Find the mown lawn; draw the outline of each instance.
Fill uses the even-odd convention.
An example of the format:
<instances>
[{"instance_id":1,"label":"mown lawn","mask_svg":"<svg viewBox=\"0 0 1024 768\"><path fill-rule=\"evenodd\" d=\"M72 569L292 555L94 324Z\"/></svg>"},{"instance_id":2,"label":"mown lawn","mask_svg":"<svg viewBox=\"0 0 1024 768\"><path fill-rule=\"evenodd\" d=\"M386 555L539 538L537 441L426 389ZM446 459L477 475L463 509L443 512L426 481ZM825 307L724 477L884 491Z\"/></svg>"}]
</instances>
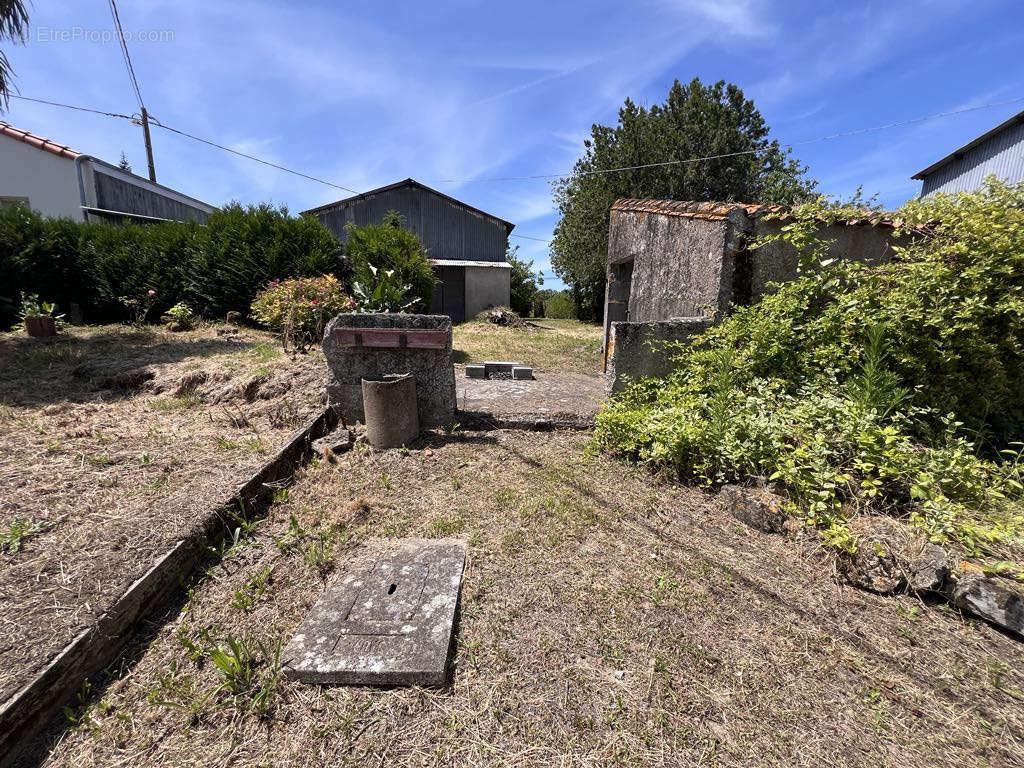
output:
<instances>
[{"instance_id":1,"label":"mown lawn","mask_svg":"<svg viewBox=\"0 0 1024 768\"><path fill-rule=\"evenodd\" d=\"M641 470L586 452L587 434L497 431L430 435L410 450L353 450L334 463L316 461L279 495L268 519L253 525L191 588L188 606L162 624L71 713L75 725L51 746L46 766L414 766L763 766L1007 766L1024 764L1024 645L943 605L924 604L911 597L883 598L836 584L827 552L743 528L702 491L660 483ZM281 677L274 651L293 634L304 614L370 537L463 537L468 545L451 685L443 689L308 686ZM233 638L242 659L229 675L211 660Z\"/></svg>"}]
</instances>

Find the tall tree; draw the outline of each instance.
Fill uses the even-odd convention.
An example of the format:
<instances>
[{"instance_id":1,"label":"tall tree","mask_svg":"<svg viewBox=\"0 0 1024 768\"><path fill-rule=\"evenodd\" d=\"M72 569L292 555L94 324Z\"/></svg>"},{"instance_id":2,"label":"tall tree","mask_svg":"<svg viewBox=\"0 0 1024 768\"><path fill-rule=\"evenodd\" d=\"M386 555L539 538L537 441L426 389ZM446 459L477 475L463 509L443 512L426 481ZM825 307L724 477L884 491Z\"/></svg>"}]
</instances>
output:
<instances>
[{"instance_id":1,"label":"tall tree","mask_svg":"<svg viewBox=\"0 0 1024 768\"><path fill-rule=\"evenodd\" d=\"M0 0L0 41L7 39L17 43L25 43L29 27L29 18L25 3L21 0ZM5 54L0 49L0 111L4 111L8 108L13 71Z\"/></svg>"},{"instance_id":2,"label":"tall tree","mask_svg":"<svg viewBox=\"0 0 1024 768\"><path fill-rule=\"evenodd\" d=\"M620 111L616 127L595 124L571 175L556 182L553 190L561 215L551 246L552 266L570 288L581 319L595 321L602 317L610 205L619 197L647 197L695 201L794 202L810 197L817 183L805 177L806 169L774 140L768 138L770 131L761 114L738 86L721 81L707 86L696 77L686 86L675 80L664 103L644 108L627 99ZM663 163L710 156L719 158L697 162ZM604 173L607 169L648 165L635 170Z\"/></svg>"}]
</instances>

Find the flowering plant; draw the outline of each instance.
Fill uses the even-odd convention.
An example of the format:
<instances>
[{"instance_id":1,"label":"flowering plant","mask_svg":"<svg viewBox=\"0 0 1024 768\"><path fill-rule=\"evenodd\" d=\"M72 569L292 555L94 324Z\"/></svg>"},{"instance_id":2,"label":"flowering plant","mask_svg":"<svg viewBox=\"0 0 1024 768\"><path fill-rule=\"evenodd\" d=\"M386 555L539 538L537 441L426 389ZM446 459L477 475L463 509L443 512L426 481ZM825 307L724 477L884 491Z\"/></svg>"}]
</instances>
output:
<instances>
[{"instance_id":1,"label":"flowering plant","mask_svg":"<svg viewBox=\"0 0 1024 768\"><path fill-rule=\"evenodd\" d=\"M343 291L341 284L335 276L329 274L321 277L301 278L271 281L266 288L257 295L251 306L251 314L258 322L282 334L286 349L291 342L299 346L305 346L322 336L326 323L337 314L353 311L356 306L355 301Z\"/></svg>"},{"instance_id":2,"label":"flowering plant","mask_svg":"<svg viewBox=\"0 0 1024 768\"><path fill-rule=\"evenodd\" d=\"M150 288L144 295L137 297L132 297L124 296L118 297L118 301L128 310L131 316L131 325L140 326L144 323L156 300L156 291Z\"/></svg>"}]
</instances>

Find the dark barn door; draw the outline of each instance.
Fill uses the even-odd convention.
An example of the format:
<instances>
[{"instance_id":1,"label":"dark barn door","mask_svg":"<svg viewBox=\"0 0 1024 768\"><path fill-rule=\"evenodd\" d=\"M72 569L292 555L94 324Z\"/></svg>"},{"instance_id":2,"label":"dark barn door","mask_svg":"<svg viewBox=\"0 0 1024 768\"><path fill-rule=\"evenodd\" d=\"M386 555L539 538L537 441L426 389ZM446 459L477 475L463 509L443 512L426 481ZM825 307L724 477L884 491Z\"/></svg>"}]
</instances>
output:
<instances>
[{"instance_id":1,"label":"dark barn door","mask_svg":"<svg viewBox=\"0 0 1024 768\"><path fill-rule=\"evenodd\" d=\"M446 266L437 268L437 275L440 281L434 288L434 298L432 304L434 312L450 316L453 323L460 323L465 321L465 268Z\"/></svg>"}]
</instances>

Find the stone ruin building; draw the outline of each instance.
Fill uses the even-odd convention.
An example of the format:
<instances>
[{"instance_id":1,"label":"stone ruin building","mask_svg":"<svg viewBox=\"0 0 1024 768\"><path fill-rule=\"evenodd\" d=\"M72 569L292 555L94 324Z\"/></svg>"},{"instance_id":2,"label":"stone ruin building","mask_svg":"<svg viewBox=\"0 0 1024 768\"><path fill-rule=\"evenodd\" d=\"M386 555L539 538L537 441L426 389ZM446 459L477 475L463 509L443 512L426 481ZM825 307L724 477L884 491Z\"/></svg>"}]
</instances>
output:
<instances>
[{"instance_id":1,"label":"stone ruin building","mask_svg":"<svg viewBox=\"0 0 1024 768\"><path fill-rule=\"evenodd\" d=\"M619 199L611 207L610 218L604 328L604 368L614 392L623 388L628 378L665 375L671 368L671 351L665 348L666 342L681 341L695 335L729 312L731 306L754 304L771 290L771 285L796 278L799 255L792 246L780 240L753 250L750 246L759 238L779 231L786 218L767 218L767 213L785 214L780 206L642 199ZM873 263L885 262L892 257L893 229L891 223L865 221L823 224L821 236L830 242L829 257Z\"/></svg>"}]
</instances>

